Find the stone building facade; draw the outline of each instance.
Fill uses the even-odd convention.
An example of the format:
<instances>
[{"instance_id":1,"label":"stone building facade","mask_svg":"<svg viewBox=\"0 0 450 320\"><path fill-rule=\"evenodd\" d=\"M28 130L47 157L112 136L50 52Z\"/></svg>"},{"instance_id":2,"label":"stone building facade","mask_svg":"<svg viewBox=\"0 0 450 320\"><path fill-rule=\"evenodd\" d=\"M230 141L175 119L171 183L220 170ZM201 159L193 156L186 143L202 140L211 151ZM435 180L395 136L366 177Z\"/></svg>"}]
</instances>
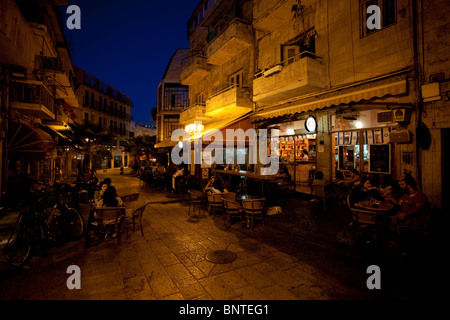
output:
<instances>
[{"instance_id":1,"label":"stone building facade","mask_svg":"<svg viewBox=\"0 0 450 320\"><path fill-rule=\"evenodd\" d=\"M79 107L75 92L74 71L67 43L64 37L59 10L59 6L68 4L64 1L25 1L1 0L0 7L0 98L1 111L0 120L1 192L2 196L21 182L30 181L48 182L58 180L66 170L65 151L56 147L60 137L58 130L65 128L70 121L74 110ZM28 185L22 185L22 192L27 191Z\"/></svg>"},{"instance_id":2,"label":"stone building facade","mask_svg":"<svg viewBox=\"0 0 450 320\"><path fill-rule=\"evenodd\" d=\"M249 117L253 128L278 130L284 144L280 153L299 186L311 181L311 173L322 171L326 180L333 181L337 168L365 170L380 184L387 184L399 178L404 170L412 172L420 187L437 207L448 207L446 180L449 170L444 167L449 157L445 147L449 140L448 75L448 7L442 0L424 1L392 0L361 1L339 0L305 0L203 1L199 2L188 23L188 35L190 42L190 61L181 72L181 83L189 86L190 107L181 113L180 120L184 126L201 120L205 130L199 134L205 136L209 130L220 130L241 117ZM311 131L305 128L306 119L315 119L317 127ZM310 151L307 161L298 151Z\"/></svg>"}]
</instances>

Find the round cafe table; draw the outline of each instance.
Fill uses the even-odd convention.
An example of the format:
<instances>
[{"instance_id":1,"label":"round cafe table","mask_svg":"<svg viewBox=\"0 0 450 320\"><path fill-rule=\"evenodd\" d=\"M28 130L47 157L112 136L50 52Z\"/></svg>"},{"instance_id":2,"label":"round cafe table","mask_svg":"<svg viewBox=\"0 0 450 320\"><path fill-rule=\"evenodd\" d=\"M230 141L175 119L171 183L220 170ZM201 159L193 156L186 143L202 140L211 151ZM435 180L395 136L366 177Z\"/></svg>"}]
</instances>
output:
<instances>
[{"instance_id":1,"label":"round cafe table","mask_svg":"<svg viewBox=\"0 0 450 320\"><path fill-rule=\"evenodd\" d=\"M388 201L368 200L367 200L357 203L357 208L358 208L369 211L373 211L379 213L379 214L388 213L394 210L395 209L395 205Z\"/></svg>"}]
</instances>

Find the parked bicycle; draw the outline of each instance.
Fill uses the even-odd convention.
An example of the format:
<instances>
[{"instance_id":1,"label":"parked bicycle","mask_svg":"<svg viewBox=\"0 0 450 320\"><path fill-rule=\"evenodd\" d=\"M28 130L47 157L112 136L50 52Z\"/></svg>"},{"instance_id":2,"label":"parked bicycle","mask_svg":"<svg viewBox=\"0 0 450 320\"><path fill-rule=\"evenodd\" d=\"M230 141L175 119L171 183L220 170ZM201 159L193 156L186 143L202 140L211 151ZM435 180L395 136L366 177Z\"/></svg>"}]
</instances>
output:
<instances>
[{"instance_id":1,"label":"parked bicycle","mask_svg":"<svg viewBox=\"0 0 450 320\"><path fill-rule=\"evenodd\" d=\"M59 189L43 190L35 192L31 203L20 211L16 225L0 229L0 272L8 272L23 266L34 253L67 241L72 241L80 239L83 236L85 228L84 220L77 210L68 206L71 197L71 193L66 193Z\"/></svg>"}]
</instances>

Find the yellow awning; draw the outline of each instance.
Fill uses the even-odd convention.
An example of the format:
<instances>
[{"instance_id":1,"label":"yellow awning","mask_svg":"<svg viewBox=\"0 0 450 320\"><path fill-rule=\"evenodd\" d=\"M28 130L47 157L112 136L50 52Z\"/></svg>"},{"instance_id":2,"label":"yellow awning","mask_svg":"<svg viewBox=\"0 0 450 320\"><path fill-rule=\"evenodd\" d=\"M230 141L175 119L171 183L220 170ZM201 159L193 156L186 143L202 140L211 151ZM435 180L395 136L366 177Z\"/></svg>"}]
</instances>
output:
<instances>
[{"instance_id":1,"label":"yellow awning","mask_svg":"<svg viewBox=\"0 0 450 320\"><path fill-rule=\"evenodd\" d=\"M323 109L327 107L343 105L353 103L357 103L366 100L370 100L374 98L382 98L388 96L394 96L407 93L407 80L405 75L401 76L397 76L377 81L367 83L331 92L318 95L314 97L284 104L274 107L261 110L252 117L256 120L271 118L305 112L308 112Z\"/></svg>"},{"instance_id":2,"label":"yellow awning","mask_svg":"<svg viewBox=\"0 0 450 320\"><path fill-rule=\"evenodd\" d=\"M163 148L174 147L177 143L177 141L171 141L170 139L166 139L154 145L155 148Z\"/></svg>"}]
</instances>

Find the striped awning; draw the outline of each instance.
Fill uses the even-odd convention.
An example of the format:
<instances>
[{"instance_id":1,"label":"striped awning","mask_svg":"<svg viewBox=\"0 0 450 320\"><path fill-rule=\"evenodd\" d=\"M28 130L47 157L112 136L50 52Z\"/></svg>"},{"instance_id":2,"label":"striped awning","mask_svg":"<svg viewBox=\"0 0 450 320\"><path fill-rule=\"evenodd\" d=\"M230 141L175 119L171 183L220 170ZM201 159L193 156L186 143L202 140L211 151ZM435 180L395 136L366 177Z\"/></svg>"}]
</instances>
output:
<instances>
[{"instance_id":1,"label":"striped awning","mask_svg":"<svg viewBox=\"0 0 450 320\"><path fill-rule=\"evenodd\" d=\"M401 75L385 79L362 84L347 88L318 95L314 97L284 104L259 111L253 115L253 120L259 120L289 115L297 113L309 112L322 109L333 106L346 105L352 103L356 103L369 100L376 98L383 98L389 96L395 96L407 93L407 80L405 75Z\"/></svg>"}]
</instances>

